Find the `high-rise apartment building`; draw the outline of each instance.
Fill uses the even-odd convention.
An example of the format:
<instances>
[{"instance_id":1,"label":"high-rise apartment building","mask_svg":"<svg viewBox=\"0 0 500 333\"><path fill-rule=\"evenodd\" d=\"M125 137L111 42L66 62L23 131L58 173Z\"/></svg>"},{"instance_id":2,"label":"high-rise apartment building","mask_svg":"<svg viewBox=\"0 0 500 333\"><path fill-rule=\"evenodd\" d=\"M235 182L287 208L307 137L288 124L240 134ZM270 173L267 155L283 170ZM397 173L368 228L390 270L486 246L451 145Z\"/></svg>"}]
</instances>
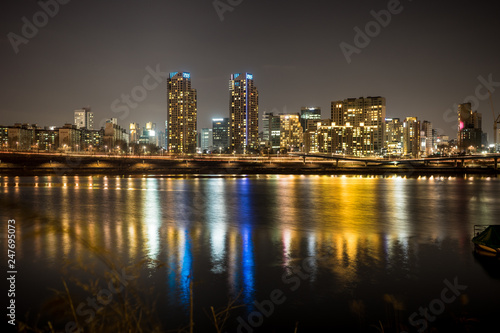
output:
<instances>
[{"instance_id":1,"label":"high-rise apartment building","mask_svg":"<svg viewBox=\"0 0 500 333\"><path fill-rule=\"evenodd\" d=\"M286 151L298 151L302 149L303 141L303 132L302 127L300 121L300 116L297 114L288 114L280 116L280 146L281 150Z\"/></svg>"},{"instance_id":2,"label":"high-rise apartment building","mask_svg":"<svg viewBox=\"0 0 500 333\"><path fill-rule=\"evenodd\" d=\"M74 125L76 125L77 129L87 129L92 130L94 125L94 116L92 111L91 113L91 108L89 107L83 107L85 108L78 109L74 111Z\"/></svg>"},{"instance_id":3,"label":"high-rise apartment building","mask_svg":"<svg viewBox=\"0 0 500 333\"><path fill-rule=\"evenodd\" d=\"M376 154L381 153L384 143L384 134L386 110L386 98L378 96L376 97L369 97L351 98L340 101L333 101L331 104L331 119L335 126L340 126L353 127L354 134L358 128L360 132L369 133L370 138L363 138L363 151L357 152L364 154Z\"/></svg>"},{"instance_id":4,"label":"high-rise apartment building","mask_svg":"<svg viewBox=\"0 0 500 333\"><path fill-rule=\"evenodd\" d=\"M391 156L401 156L403 152L403 122L401 122L399 118L385 118L385 147L387 150L387 154Z\"/></svg>"},{"instance_id":5,"label":"high-rise apartment building","mask_svg":"<svg viewBox=\"0 0 500 333\"><path fill-rule=\"evenodd\" d=\"M116 149L120 149L124 148L123 145L128 144L129 140L129 136L127 133L125 128L121 128L120 126L116 124L115 117L108 120L110 121L106 121L104 131L103 142L106 151L113 151ZM60 141L62 136L60 131Z\"/></svg>"},{"instance_id":6,"label":"high-rise apartment building","mask_svg":"<svg viewBox=\"0 0 500 333\"><path fill-rule=\"evenodd\" d=\"M434 140L432 124L431 122L425 120L422 124L421 133L421 152L425 152L426 156L430 156L433 152L434 144Z\"/></svg>"},{"instance_id":7,"label":"high-rise apartment building","mask_svg":"<svg viewBox=\"0 0 500 333\"><path fill-rule=\"evenodd\" d=\"M385 121L385 140L386 144L393 142L398 142L402 143L403 141L403 122L401 122L399 118L386 118Z\"/></svg>"},{"instance_id":8,"label":"high-rise apartment building","mask_svg":"<svg viewBox=\"0 0 500 333\"><path fill-rule=\"evenodd\" d=\"M8 128L8 147L12 149L25 151L30 150L35 140L35 131L36 125L24 124L16 123L15 125Z\"/></svg>"},{"instance_id":9,"label":"high-rise apartment building","mask_svg":"<svg viewBox=\"0 0 500 333\"><path fill-rule=\"evenodd\" d=\"M142 131L138 123L130 123L129 128L129 136L130 134L129 142L132 143L137 144L139 141L142 134Z\"/></svg>"},{"instance_id":10,"label":"high-rise apartment building","mask_svg":"<svg viewBox=\"0 0 500 333\"><path fill-rule=\"evenodd\" d=\"M168 137L167 141L168 145L167 150L172 153L195 153L197 144L196 130L197 130L197 91L191 87L191 75L187 72L174 72L169 75L168 83L168 112L167 117L168 127L167 131Z\"/></svg>"},{"instance_id":11,"label":"high-rise apartment building","mask_svg":"<svg viewBox=\"0 0 500 333\"><path fill-rule=\"evenodd\" d=\"M373 146L373 140L374 130L372 126L359 126L355 127L350 125L339 126L332 122L331 119L317 121L315 129L311 127L305 132L304 147L304 152L315 153L322 153L343 154L359 156L369 155L374 153Z\"/></svg>"},{"instance_id":12,"label":"high-rise apartment building","mask_svg":"<svg viewBox=\"0 0 500 333\"><path fill-rule=\"evenodd\" d=\"M403 124L403 155L408 156L418 157L419 155L421 142L420 141L420 121L418 121L417 117L406 117L406 118Z\"/></svg>"},{"instance_id":13,"label":"high-rise apartment building","mask_svg":"<svg viewBox=\"0 0 500 333\"><path fill-rule=\"evenodd\" d=\"M0 126L0 149L7 149L8 147L9 138L8 135L8 127L6 126Z\"/></svg>"},{"instance_id":14,"label":"high-rise apartment building","mask_svg":"<svg viewBox=\"0 0 500 333\"><path fill-rule=\"evenodd\" d=\"M72 124L65 124L63 127L59 128L59 145L66 150L70 150L77 151L81 148L81 130L78 129L76 125Z\"/></svg>"},{"instance_id":15,"label":"high-rise apartment building","mask_svg":"<svg viewBox=\"0 0 500 333\"><path fill-rule=\"evenodd\" d=\"M239 74L232 74L229 84L230 96L230 125L231 123L230 138L231 150L239 153L243 153L252 150L257 150L259 146L258 119L258 91L254 84L253 74L247 73Z\"/></svg>"}]
</instances>

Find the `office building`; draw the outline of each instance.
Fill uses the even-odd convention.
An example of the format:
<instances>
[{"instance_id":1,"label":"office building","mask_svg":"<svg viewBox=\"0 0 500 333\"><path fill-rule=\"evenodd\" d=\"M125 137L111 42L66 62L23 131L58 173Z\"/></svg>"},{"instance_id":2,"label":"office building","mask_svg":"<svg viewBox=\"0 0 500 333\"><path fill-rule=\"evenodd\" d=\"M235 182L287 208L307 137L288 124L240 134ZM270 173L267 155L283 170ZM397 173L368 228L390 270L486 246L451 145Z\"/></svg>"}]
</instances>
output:
<instances>
[{"instance_id":1,"label":"office building","mask_svg":"<svg viewBox=\"0 0 500 333\"><path fill-rule=\"evenodd\" d=\"M263 131L262 132L262 137L261 139L264 143L264 145L268 145L270 139L269 122L269 115L273 113L263 112L261 122Z\"/></svg>"},{"instance_id":2,"label":"office building","mask_svg":"<svg viewBox=\"0 0 500 333\"><path fill-rule=\"evenodd\" d=\"M202 153L209 153L212 151L213 147L213 130L210 128L203 128L201 129L200 148Z\"/></svg>"},{"instance_id":3,"label":"office building","mask_svg":"<svg viewBox=\"0 0 500 333\"><path fill-rule=\"evenodd\" d=\"M273 113L269 113L268 116L267 123L268 121L269 137L269 147L276 151L281 149L281 119L282 113L275 115Z\"/></svg>"},{"instance_id":4,"label":"office building","mask_svg":"<svg viewBox=\"0 0 500 333\"><path fill-rule=\"evenodd\" d=\"M174 72L169 75L167 84L168 88L168 102L167 127L168 143L167 150L171 153L195 153L197 145L197 91L191 87L191 75L187 72Z\"/></svg>"},{"instance_id":5,"label":"office building","mask_svg":"<svg viewBox=\"0 0 500 333\"><path fill-rule=\"evenodd\" d=\"M156 131L156 146L161 148L165 148L165 132L163 131Z\"/></svg>"},{"instance_id":6,"label":"office building","mask_svg":"<svg viewBox=\"0 0 500 333\"><path fill-rule=\"evenodd\" d=\"M229 118L213 118L212 121L213 148L219 152L225 152L229 148L230 128L230 123Z\"/></svg>"},{"instance_id":7,"label":"office building","mask_svg":"<svg viewBox=\"0 0 500 333\"><path fill-rule=\"evenodd\" d=\"M461 152L472 151L470 150L480 149L482 144L482 115L476 111L472 112L471 107L471 103L466 103L458 105L458 119L459 125L457 138L457 142L458 150Z\"/></svg>"},{"instance_id":8,"label":"office building","mask_svg":"<svg viewBox=\"0 0 500 333\"><path fill-rule=\"evenodd\" d=\"M321 120L321 108L319 107L302 107L301 110L300 117L300 121L302 128L304 132L307 130L308 125L310 125L314 126L314 122Z\"/></svg>"}]
</instances>

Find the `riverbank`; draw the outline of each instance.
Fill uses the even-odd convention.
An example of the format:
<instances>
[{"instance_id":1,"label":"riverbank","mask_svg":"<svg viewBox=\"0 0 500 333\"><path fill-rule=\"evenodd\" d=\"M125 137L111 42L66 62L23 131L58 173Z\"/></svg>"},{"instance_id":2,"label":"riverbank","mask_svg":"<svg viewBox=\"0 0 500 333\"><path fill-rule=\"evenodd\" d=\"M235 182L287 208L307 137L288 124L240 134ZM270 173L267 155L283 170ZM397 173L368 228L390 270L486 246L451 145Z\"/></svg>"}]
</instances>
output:
<instances>
[{"instance_id":1,"label":"riverbank","mask_svg":"<svg viewBox=\"0 0 500 333\"><path fill-rule=\"evenodd\" d=\"M301 159L273 158L246 158L214 157L210 158L128 157L50 154L0 153L0 175L32 176L41 175L153 175L161 176L176 175L246 175L269 174L314 175L398 175L410 177L441 175L453 176L472 175L496 176L500 174L499 170L487 165L477 165L456 167L451 163L442 163L438 165L426 166L421 164L392 166L384 165L370 165L366 166L360 163L341 163L337 166L331 161L308 159L305 163Z\"/></svg>"}]
</instances>

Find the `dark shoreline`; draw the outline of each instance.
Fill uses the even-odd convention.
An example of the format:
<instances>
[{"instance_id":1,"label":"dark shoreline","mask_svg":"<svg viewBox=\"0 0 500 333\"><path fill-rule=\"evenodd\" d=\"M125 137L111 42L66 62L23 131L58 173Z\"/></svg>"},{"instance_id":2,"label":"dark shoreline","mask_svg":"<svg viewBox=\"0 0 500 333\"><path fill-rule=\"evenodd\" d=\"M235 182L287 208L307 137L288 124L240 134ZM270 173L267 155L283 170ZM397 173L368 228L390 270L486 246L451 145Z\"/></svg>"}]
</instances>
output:
<instances>
[{"instance_id":1,"label":"dark shoreline","mask_svg":"<svg viewBox=\"0 0 500 333\"><path fill-rule=\"evenodd\" d=\"M333 162L317 161L307 161L307 163L275 159L258 161L250 159L240 161L202 158L190 159L146 158L133 157L123 158L85 155L77 156L34 154L0 153L0 175L7 176L27 176L62 175L70 176L83 175L111 175L122 176L145 175L164 177L175 177L184 175L197 176L287 175L324 175L399 176L413 177L424 176L461 176L474 175L496 177L500 174L500 170L490 166L472 167L456 167L450 163L448 164L443 163L439 166L425 166L421 164L393 166L381 165L371 165L367 166L359 165L336 167Z\"/></svg>"}]
</instances>

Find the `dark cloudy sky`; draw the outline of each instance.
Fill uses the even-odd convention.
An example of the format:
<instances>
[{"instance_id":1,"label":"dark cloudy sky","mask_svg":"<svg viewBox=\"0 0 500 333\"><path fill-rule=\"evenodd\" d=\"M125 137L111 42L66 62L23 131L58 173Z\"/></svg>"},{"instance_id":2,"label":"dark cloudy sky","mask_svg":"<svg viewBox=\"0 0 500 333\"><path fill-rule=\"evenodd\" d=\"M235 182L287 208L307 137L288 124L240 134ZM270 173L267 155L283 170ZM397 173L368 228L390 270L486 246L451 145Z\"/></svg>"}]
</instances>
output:
<instances>
[{"instance_id":1,"label":"dark cloudy sky","mask_svg":"<svg viewBox=\"0 0 500 333\"><path fill-rule=\"evenodd\" d=\"M146 93L147 97L132 108L129 115L113 112L112 103L143 84L148 67L166 72L177 71L191 71L193 87L198 90L199 128L210 126L210 118L217 116L228 116L228 81L231 73L253 72L260 95L260 111L298 112L301 106L317 105L322 107L324 118L330 117L330 101L352 97L381 95L387 98L387 115L394 117L416 116L429 121L449 135L455 136L455 116L448 110L469 96L475 96L480 76L493 81L493 98L498 114L500 110L500 21L497 1L459 1L401 0L401 13L392 15L391 22L347 63L339 45L343 42L354 45L355 27L365 28L366 23L374 20L370 12L386 9L390 1L336 1L244 0L225 14L222 22L211 0L116 0L106 1L72 0L60 6L59 12L44 25L38 1L10 0L2 2L0 14L1 35L0 46L1 71L0 108L0 124L9 125L18 122L58 125L73 121L73 109L91 105L98 123L103 118L118 117L120 125L127 126L131 122L153 121L163 128L166 117L166 81ZM41 21L39 31L19 46L17 55L8 36L23 35L23 16L32 22L34 14ZM483 115L483 127L492 138L492 117L489 100L481 100L478 109ZM484 97L485 89L479 89L479 94Z\"/></svg>"}]
</instances>

